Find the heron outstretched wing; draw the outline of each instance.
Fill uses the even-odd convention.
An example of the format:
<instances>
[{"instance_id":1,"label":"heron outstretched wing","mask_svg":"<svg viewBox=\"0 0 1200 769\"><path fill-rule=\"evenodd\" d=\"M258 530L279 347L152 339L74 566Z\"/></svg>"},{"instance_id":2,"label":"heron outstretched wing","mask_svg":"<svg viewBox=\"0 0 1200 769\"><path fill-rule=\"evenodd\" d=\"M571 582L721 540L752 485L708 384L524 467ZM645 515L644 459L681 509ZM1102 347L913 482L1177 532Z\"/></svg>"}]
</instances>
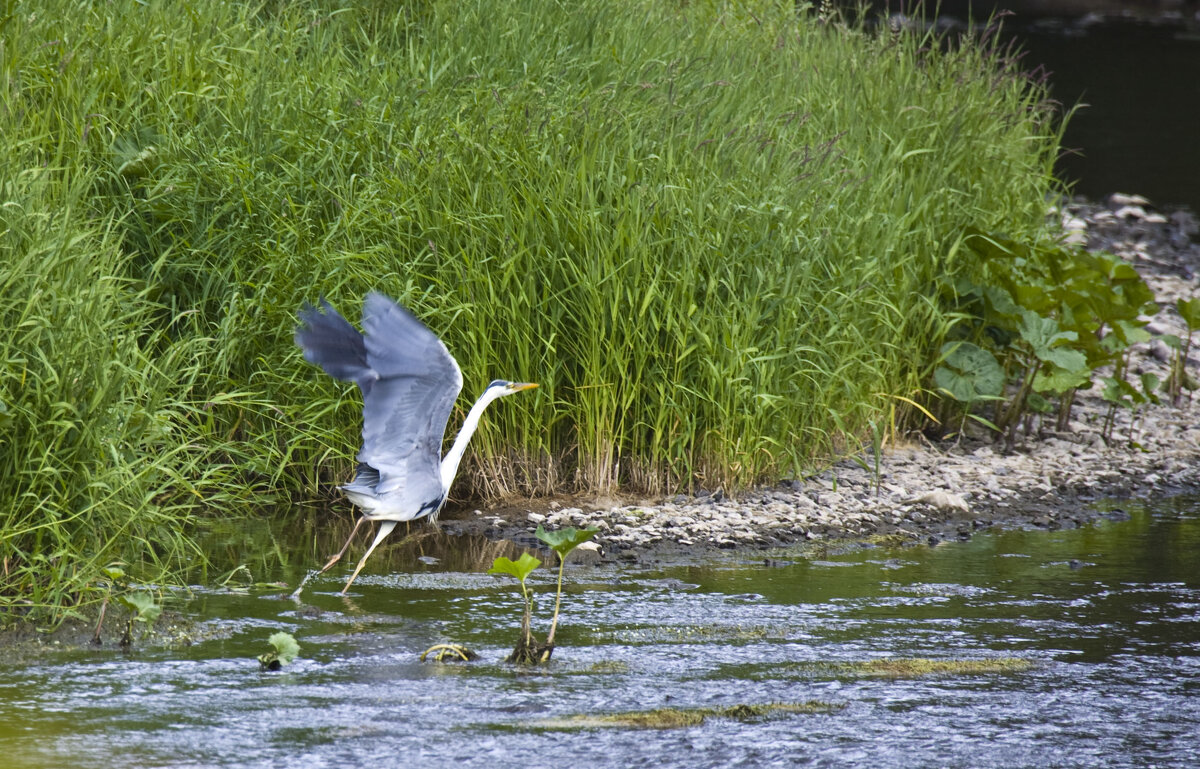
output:
<instances>
[{"instance_id":1,"label":"heron outstretched wing","mask_svg":"<svg viewBox=\"0 0 1200 769\"><path fill-rule=\"evenodd\" d=\"M357 459L380 471L379 496L403 489L405 498L419 506L441 496L440 459L445 428L455 401L462 387L461 371L444 344L419 320L384 295L372 291L365 299L363 311L364 340L367 364L378 378L364 391L363 446Z\"/></svg>"},{"instance_id":2,"label":"heron outstretched wing","mask_svg":"<svg viewBox=\"0 0 1200 769\"><path fill-rule=\"evenodd\" d=\"M294 340L302 349L304 358L309 362L317 364L330 375L339 380L356 382L365 396L379 376L371 368L367 359L367 351L363 336L326 301L321 299L319 308L305 303L299 314L300 324L295 331Z\"/></svg>"}]
</instances>

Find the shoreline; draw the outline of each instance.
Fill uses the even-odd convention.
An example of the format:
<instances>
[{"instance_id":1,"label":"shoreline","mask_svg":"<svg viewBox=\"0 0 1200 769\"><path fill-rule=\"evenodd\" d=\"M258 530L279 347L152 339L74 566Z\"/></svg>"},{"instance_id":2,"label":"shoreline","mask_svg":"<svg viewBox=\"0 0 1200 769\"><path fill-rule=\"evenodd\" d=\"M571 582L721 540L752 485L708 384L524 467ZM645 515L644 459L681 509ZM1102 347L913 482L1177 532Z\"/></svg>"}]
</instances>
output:
<instances>
[{"instance_id":1,"label":"shoreline","mask_svg":"<svg viewBox=\"0 0 1200 769\"><path fill-rule=\"evenodd\" d=\"M733 500L720 491L639 504L618 504L605 500L572 507L553 501L485 510L464 510L442 519L448 532L478 534L535 546L535 527L597 526L596 548L576 558L583 562L640 560L658 554L715 550L761 551L809 542L880 537L915 543L969 538L973 532L997 526L1032 526L1051 529L1076 527L1109 515L1092 504L1101 500L1200 493L1200 392L1186 393L1179 405L1148 404L1135 412L1120 410L1110 444L1100 436L1107 405L1095 387L1077 392L1068 429L1061 433L1045 429L1023 436L1009 453L977 424L968 427L961 441L932 442L919 437L883 449L878 479L852 459L843 459L819 476L746 491ZM1173 308L1176 299L1200 296L1200 245L1192 240L1200 231L1200 219L1186 209L1157 213L1145 198L1117 193L1103 203L1068 200L1051 212L1061 218L1068 242L1116 254L1135 267L1153 291L1161 309L1147 327L1152 340L1134 346L1129 370L1166 377L1170 352L1158 338L1165 333L1186 336L1186 326ZM1194 350L1188 361L1189 371L1200 378L1200 362ZM869 452L862 459L873 465Z\"/></svg>"}]
</instances>

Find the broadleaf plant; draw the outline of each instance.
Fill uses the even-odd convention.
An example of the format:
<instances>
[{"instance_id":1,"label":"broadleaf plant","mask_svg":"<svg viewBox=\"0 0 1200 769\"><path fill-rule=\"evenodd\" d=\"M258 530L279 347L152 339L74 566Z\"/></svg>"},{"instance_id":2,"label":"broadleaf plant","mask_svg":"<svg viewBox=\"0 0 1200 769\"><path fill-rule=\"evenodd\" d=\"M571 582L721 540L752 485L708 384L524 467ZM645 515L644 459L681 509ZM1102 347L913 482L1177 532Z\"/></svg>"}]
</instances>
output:
<instances>
[{"instance_id":1,"label":"broadleaf plant","mask_svg":"<svg viewBox=\"0 0 1200 769\"><path fill-rule=\"evenodd\" d=\"M286 632L281 631L273 634L268 638L268 643L273 647L273 651L259 655L257 659L264 670L278 670L284 665L289 664L299 656L300 648L298 643L292 635Z\"/></svg>"},{"instance_id":2,"label":"broadleaf plant","mask_svg":"<svg viewBox=\"0 0 1200 769\"><path fill-rule=\"evenodd\" d=\"M489 574L511 576L519 580L523 601L522 637L507 661L526 663L540 661L541 646L536 643L531 633L532 596L526 583L527 577L542 564L541 560L527 553L522 553L516 562L504 556L497 557L488 571Z\"/></svg>"},{"instance_id":3,"label":"broadleaf plant","mask_svg":"<svg viewBox=\"0 0 1200 769\"><path fill-rule=\"evenodd\" d=\"M549 633L547 637L547 644L552 651L561 604L563 571L567 555L578 546L592 539L599 530L595 528L579 529L568 527L554 531L546 531L540 524L535 533L536 537L550 547L559 557L559 566L554 613Z\"/></svg>"},{"instance_id":4,"label":"broadleaf plant","mask_svg":"<svg viewBox=\"0 0 1200 769\"><path fill-rule=\"evenodd\" d=\"M970 278L960 276L942 283L943 297L964 319L955 328L956 337L942 347L940 363L932 374L939 391L949 396L967 416L978 402L992 397L997 403L992 422L976 418L1005 434L1010 448L1022 421L1028 430L1035 414L1040 418L1053 412L1052 403L1058 402L1057 430L1066 430L1076 389L1091 387L1096 369L1110 364L1114 370L1103 393L1112 402L1104 436L1110 438L1113 411L1121 405L1135 405L1131 391L1147 400L1146 382L1140 389L1126 375L1130 345L1148 339L1145 317L1158 311L1152 292L1134 268L1114 255L1049 244L1027 244L972 228L964 232L963 243L977 261ZM1177 397L1182 376L1172 378L1173 397ZM1003 371L999 388L996 384L996 369ZM1200 322L1200 305L1197 301L1196 320Z\"/></svg>"}]
</instances>

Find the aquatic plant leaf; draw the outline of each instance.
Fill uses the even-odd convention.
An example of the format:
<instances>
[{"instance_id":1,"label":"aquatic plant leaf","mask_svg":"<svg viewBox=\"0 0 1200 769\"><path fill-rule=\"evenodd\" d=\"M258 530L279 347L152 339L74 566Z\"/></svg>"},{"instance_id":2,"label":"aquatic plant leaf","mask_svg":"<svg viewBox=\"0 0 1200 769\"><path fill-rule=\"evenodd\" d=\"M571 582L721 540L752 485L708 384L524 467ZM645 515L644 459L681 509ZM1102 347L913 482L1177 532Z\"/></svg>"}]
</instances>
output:
<instances>
[{"instance_id":1,"label":"aquatic plant leaf","mask_svg":"<svg viewBox=\"0 0 1200 769\"><path fill-rule=\"evenodd\" d=\"M541 560L527 553L523 553L515 562L504 556L496 557L488 573L494 575L507 575L515 577L523 583L528 575L541 565Z\"/></svg>"},{"instance_id":2,"label":"aquatic plant leaf","mask_svg":"<svg viewBox=\"0 0 1200 769\"><path fill-rule=\"evenodd\" d=\"M992 353L970 342L951 342L943 346L942 351L944 358L943 365L934 371L935 383L959 402L968 403L987 397L994 397L1002 394L1004 382L1004 371Z\"/></svg>"},{"instance_id":3,"label":"aquatic plant leaf","mask_svg":"<svg viewBox=\"0 0 1200 769\"><path fill-rule=\"evenodd\" d=\"M153 623L161 613L162 609L154 600L153 596L147 592L138 592L120 595L117 600L124 604L134 612L136 621L148 623Z\"/></svg>"},{"instance_id":4,"label":"aquatic plant leaf","mask_svg":"<svg viewBox=\"0 0 1200 769\"><path fill-rule=\"evenodd\" d=\"M566 555L579 545L593 538L600 531L596 528L577 529L573 526L553 531L547 531L540 524L535 533L536 537L557 553L561 559L565 559Z\"/></svg>"},{"instance_id":5,"label":"aquatic plant leaf","mask_svg":"<svg viewBox=\"0 0 1200 769\"><path fill-rule=\"evenodd\" d=\"M1034 667L1034 663L1027 659L1015 657L1003 658L975 659L881 658L860 662L842 663L830 666L832 670L843 674L863 677L912 678L927 676L997 674L1026 672Z\"/></svg>"},{"instance_id":6,"label":"aquatic plant leaf","mask_svg":"<svg viewBox=\"0 0 1200 769\"><path fill-rule=\"evenodd\" d=\"M299 645L293 636L289 633L280 631L273 634L269 637L268 642L275 648L274 657L282 664L287 664L291 662L299 655L300 649Z\"/></svg>"}]
</instances>

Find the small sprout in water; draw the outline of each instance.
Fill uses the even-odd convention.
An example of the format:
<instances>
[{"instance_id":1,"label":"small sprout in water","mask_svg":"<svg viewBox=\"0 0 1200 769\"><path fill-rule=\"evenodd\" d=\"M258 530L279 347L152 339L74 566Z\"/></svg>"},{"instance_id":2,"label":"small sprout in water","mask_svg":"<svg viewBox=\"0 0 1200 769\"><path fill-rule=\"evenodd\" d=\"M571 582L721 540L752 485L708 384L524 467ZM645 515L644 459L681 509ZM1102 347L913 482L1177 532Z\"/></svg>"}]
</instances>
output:
<instances>
[{"instance_id":1,"label":"small sprout in water","mask_svg":"<svg viewBox=\"0 0 1200 769\"><path fill-rule=\"evenodd\" d=\"M100 572L107 581L100 589L103 594L99 615L92 642L97 645L101 644L101 634L108 607L112 603L125 606L128 611L128 616L120 643L124 647L128 647L132 644L134 622L142 623L148 630L161 614L162 610L150 592L146 591L135 592L129 583L121 562L114 562L101 568Z\"/></svg>"},{"instance_id":2,"label":"small sprout in water","mask_svg":"<svg viewBox=\"0 0 1200 769\"><path fill-rule=\"evenodd\" d=\"M126 593L117 599L131 610L131 621L152 624L161 615L162 609L154 600L153 596L149 592Z\"/></svg>"},{"instance_id":3,"label":"small sprout in water","mask_svg":"<svg viewBox=\"0 0 1200 769\"><path fill-rule=\"evenodd\" d=\"M268 642L274 647L274 651L265 653L257 657L263 670L278 671L282 666L291 662L299 655L300 647L292 635L281 631L271 635Z\"/></svg>"},{"instance_id":4,"label":"small sprout in water","mask_svg":"<svg viewBox=\"0 0 1200 769\"><path fill-rule=\"evenodd\" d=\"M536 537L547 545L558 554L560 563L558 575L554 615L546 643L547 651L546 658L552 652L561 603L563 570L566 556L578 546L592 539L599 530L595 528L589 528L580 530L573 527L568 527L555 531L546 531L540 524L535 533Z\"/></svg>"},{"instance_id":5,"label":"small sprout in water","mask_svg":"<svg viewBox=\"0 0 1200 769\"><path fill-rule=\"evenodd\" d=\"M527 663L542 661L549 658L550 647L535 643L531 631L532 597L526 584L526 578L541 564L541 560L524 552L516 562L502 555L495 559L488 573L494 575L508 575L517 578L520 582L524 605L522 624L522 635L515 649L507 659L508 662Z\"/></svg>"},{"instance_id":6,"label":"small sprout in water","mask_svg":"<svg viewBox=\"0 0 1200 769\"><path fill-rule=\"evenodd\" d=\"M126 606L130 612L125 631L121 641L121 645L127 647L131 645L133 640L133 622L143 623L148 629L161 614L163 608L154 601L153 596L147 592L118 594L117 601Z\"/></svg>"}]
</instances>

